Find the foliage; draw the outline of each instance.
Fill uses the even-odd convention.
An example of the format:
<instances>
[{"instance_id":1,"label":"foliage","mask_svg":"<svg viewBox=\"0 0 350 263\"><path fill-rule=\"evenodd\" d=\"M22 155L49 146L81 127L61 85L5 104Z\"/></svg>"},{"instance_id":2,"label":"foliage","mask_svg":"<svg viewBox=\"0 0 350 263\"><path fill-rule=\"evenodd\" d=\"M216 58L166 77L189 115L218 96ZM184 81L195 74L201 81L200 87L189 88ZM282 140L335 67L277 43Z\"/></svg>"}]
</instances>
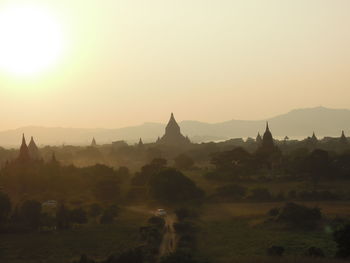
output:
<instances>
[{"instance_id":1,"label":"foliage","mask_svg":"<svg viewBox=\"0 0 350 263\"><path fill-rule=\"evenodd\" d=\"M178 169L183 170L187 170L193 167L194 164L194 160L192 158L185 154L180 154L174 159L175 161L175 167Z\"/></svg>"},{"instance_id":2,"label":"foliage","mask_svg":"<svg viewBox=\"0 0 350 263\"><path fill-rule=\"evenodd\" d=\"M72 223L80 224L84 224L88 222L87 214L84 209L80 208L76 208L76 209L71 210L69 216Z\"/></svg>"},{"instance_id":3,"label":"foliage","mask_svg":"<svg viewBox=\"0 0 350 263\"><path fill-rule=\"evenodd\" d=\"M320 209L316 207L315 208L311 208L301 205L293 203L287 203L286 205L279 210L279 213L276 218L276 221L283 222L285 222L295 227L305 228L306 229L315 228L320 221L322 217L322 215Z\"/></svg>"},{"instance_id":4,"label":"foliage","mask_svg":"<svg viewBox=\"0 0 350 263\"><path fill-rule=\"evenodd\" d=\"M217 188L215 193L214 196L226 201L233 201L242 200L245 196L247 192L247 191L246 187L240 185L234 184L228 184Z\"/></svg>"},{"instance_id":5,"label":"foliage","mask_svg":"<svg viewBox=\"0 0 350 263\"><path fill-rule=\"evenodd\" d=\"M40 226L41 216L41 203L37 201L33 200L30 200L26 201L21 205L19 214L22 221L25 225L27 225L32 228L37 228Z\"/></svg>"},{"instance_id":6,"label":"foliage","mask_svg":"<svg viewBox=\"0 0 350 263\"><path fill-rule=\"evenodd\" d=\"M187 177L183 175L180 171L173 169L169 168L164 170L153 176L153 177L150 183L150 190L152 194L155 199L164 202L168 202L172 203L189 201L192 200L201 199L204 195L203 191L197 187L193 181Z\"/></svg>"},{"instance_id":7,"label":"foliage","mask_svg":"<svg viewBox=\"0 0 350 263\"><path fill-rule=\"evenodd\" d=\"M2 192L0 192L0 223L4 223L8 218L11 212L11 203L10 199L8 195Z\"/></svg>"},{"instance_id":8,"label":"foliage","mask_svg":"<svg viewBox=\"0 0 350 263\"><path fill-rule=\"evenodd\" d=\"M350 224L348 224L334 232L334 239L337 244L338 251L337 252L337 256L343 258L350 258Z\"/></svg>"}]
</instances>

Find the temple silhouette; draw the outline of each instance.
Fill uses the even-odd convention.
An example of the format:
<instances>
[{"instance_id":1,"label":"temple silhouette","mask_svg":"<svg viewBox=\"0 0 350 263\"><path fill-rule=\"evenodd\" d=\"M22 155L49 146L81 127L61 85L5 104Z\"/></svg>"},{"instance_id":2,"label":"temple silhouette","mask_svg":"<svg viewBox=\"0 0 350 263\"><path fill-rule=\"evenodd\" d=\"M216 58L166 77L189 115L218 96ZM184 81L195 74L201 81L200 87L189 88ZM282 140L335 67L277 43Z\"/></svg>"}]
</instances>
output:
<instances>
[{"instance_id":1,"label":"temple silhouette","mask_svg":"<svg viewBox=\"0 0 350 263\"><path fill-rule=\"evenodd\" d=\"M176 121L173 113L171 113L171 116L169 121L165 129L165 133L162 137L157 139L157 144L170 145L182 145L189 144L191 143L188 137L183 135L182 134L180 128L180 127Z\"/></svg>"}]
</instances>

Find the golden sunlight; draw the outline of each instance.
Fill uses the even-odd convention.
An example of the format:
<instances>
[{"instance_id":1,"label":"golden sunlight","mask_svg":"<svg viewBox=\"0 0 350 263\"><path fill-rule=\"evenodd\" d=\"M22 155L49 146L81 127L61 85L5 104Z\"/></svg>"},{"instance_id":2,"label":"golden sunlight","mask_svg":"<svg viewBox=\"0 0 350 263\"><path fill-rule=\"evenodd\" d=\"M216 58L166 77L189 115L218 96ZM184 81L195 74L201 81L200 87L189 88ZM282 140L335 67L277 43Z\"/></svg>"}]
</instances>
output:
<instances>
[{"instance_id":1,"label":"golden sunlight","mask_svg":"<svg viewBox=\"0 0 350 263\"><path fill-rule=\"evenodd\" d=\"M1 38L0 45L0 70L19 76L32 76L47 70L56 63L63 53L64 45L64 40L61 26L57 19L51 14L49 10L37 6L23 5L11 5L0 10L0 34Z\"/></svg>"}]
</instances>

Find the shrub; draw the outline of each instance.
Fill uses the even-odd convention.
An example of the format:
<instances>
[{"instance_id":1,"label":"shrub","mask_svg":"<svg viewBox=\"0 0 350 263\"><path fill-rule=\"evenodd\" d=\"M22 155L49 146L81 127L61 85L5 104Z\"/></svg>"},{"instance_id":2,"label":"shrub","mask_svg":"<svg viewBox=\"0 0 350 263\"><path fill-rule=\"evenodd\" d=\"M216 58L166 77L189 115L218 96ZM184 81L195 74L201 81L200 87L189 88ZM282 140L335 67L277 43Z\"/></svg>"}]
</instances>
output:
<instances>
[{"instance_id":1,"label":"shrub","mask_svg":"<svg viewBox=\"0 0 350 263\"><path fill-rule=\"evenodd\" d=\"M282 256L285 250L284 247L278 246L271 246L271 247L267 249L267 254L270 256Z\"/></svg>"},{"instance_id":2,"label":"shrub","mask_svg":"<svg viewBox=\"0 0 350 263\"><path fill-rule=\"evenodd\" d=\"M0 192L0 223L1 223L5 222L8 218L10 214L11 210L11 203L9 198L7 194Z\"/></svg>"},{"instance_id":3,"label":"shrub","mask_svg":"<svg viewBox=\"0 0 350 263\"><path fill-rule=\"evenodd\" d=\"M165 225L165 220L163 218L154 216L155 217L151 217L148 221L148 223L157 227L160 229L162 229Z\"/></svg>"},{"instance_id":4,"label":"shrub","mask_svg":"<svg viewBox=\"0 0 350 263\"><path fill-rule=\"evenodd\" d=\"M307 228L311 228L315 227L317 223L321 220L322 216L320 209L316 207L314 208L309 208L305 206L293 203L288 203L283 207L281 208L279 213L276 219L277 221L289 223L291 225L297 227Z\"/></svg>"},{"instance_id":5,"label":"shrub","mask_svg":"<svg viewBox=\"0 0 350 263\"><path fill-rule=\"evenodd\" d=\"M265 188L256 188L251 190L251 196L250 194L249 199L256 201L271 201L272 197L272 196L269 190Z\"/></svg>"},{"instance_id":6,"label":"shrub","mask_svg":"<svg viewBox=\"0 0 350 263\"><path fill-rule=\"evenodd\" d=\"M337 244L337 249L338 247L337 254L336 252L337 257L345 258L349 258L350 256L350 224L348 224L346 225L334 232L333 236L334 240Z\"/></svg>"},{"instance_id":7,"label":"shrub","mask_svg":"<svg viewBox=\"0 0 350 263\"><path fill-rule=\"evenodd\" d=\"M306 256L313 257L323 257L325 256L323 250L320 248L314 247L310 247L306 252Z\"/></svg>"},{"instance_id":8,"label":"shrub","mask_svg":"<svg viewBox=\"0 0 350 263\"><path fill-rule=\"evenodd\" d=\"M278 215L280 212L280 208L273 208L269 210L268 213L269 216L274 217L278 216Z\"/></svg>"},{"instance_id":9,"label":"shrub","mask_svg":"<svg viewBox=\"0 0 350 263\"><path fill-rule=\"evenodd\" d=\"M194 163L194 160L190 157L185 154L180 154L174 159L175 161L175 167L181 170L187 170L193 167Z\"/></svg>"},{"instance_id":10,"label":"shrub","mask_svg":"<svg viewBox=\"0 0 350 263\"><path fill-rule=\"evenodd\" d=\"M204 192L196 186L196 184L189 178L184 175L179 171L174 169L166 169L153 176L153 177L150 183L150 190L153 195L155 199L165 202L173 203L193 200L197 200L203 198Z\"/></svg>"},{"instance_id":11,"label":"shrub","mask_svg":"<svg viewBox=\"0 0 350 263\"><path fill-rule=\"evenodd\" d=\"M217 187L215 196L228 201L232 201L241 200L245 197L247 190L244 186L242 186L235 184L230 184L218 188Z\"/></svg>"},{"instance_id":12,"label":"shrub","mask_svg":"<svg viewBox=\"0 0 350 263\"><path fill-rule=\"evenodd\" d=\"M196 232L196 229L194 225L190 222L178 222L174 224L175 231L180 234L190 234Z\"/></svg>"},{"instance_id":13,"label":"shrub","mask_svg":"<svg viewBox=\"0 0 350 263\"><path fill-rule=\"evenodd\" d=\"M179 221L183 221L183 220L191 218L195 218L197 216L197 212L192 209L186 208L182 207L184 208L179 208L175 210L175 213Z\"/></svg>"},{"instance_id":14,"label":"shrub","mask_svg":"<svg viewBox=\"0 0 350 263\"><path fill-rule=\"evenodd\" d=\"M87 223L88 220L86 212L81 208L77 208L70 211L70 219L72 223L80 224L84 224Z\"/></svg>"}]
</instances>

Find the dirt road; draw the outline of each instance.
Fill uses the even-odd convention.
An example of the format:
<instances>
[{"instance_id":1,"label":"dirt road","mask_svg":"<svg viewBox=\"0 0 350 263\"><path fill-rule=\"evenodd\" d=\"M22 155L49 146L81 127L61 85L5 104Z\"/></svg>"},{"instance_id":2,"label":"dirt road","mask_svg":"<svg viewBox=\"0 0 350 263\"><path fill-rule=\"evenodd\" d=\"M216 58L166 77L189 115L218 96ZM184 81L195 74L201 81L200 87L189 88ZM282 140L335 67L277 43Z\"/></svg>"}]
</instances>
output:
<instances>
[{"instance_id":1,"label":"dirt road","mask_svg":"<svg viewBox=\"0 0 350 263\"><path fill-rule=\"evenodd\" d=\"M164 218L165 220L165 228L163 237L162 242L160 246L159 253L159 258L160 258L169 254L173 252L175 252L176 248L177 239L176 234L174 227L174 223L176 222L176 216L173 214L169 214Z\"/></svg>"},{"instance_id":2,"label":"dirt road","mask_svg":"<svg viewBox=\"0 0 350 263\"><path fill-rule=\"evenodd\" d=\"M159 250L158 261L159 261L161 257L165 256L173 252L175 252L177 243L177 236L174 227L174 223L176 223L176 215L171 213L169 213L164 217L165 223L164 232L161 244ZM140 213L148 214L150 215L154 215L154 209L150 209L142 206L131 206L133 207L128 207L129 210Z\"/></svg>"}]
</instances>

